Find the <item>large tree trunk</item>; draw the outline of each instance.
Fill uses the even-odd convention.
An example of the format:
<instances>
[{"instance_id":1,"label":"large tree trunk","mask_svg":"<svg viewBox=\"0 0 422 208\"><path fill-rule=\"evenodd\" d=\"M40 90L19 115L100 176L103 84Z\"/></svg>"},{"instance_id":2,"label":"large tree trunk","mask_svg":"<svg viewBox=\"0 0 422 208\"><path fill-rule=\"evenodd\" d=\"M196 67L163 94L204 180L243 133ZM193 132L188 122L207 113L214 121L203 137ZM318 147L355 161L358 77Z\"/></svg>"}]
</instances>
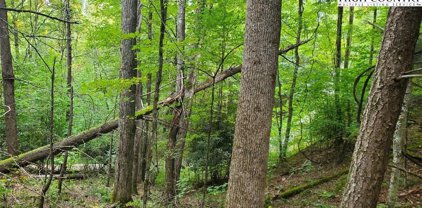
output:
<instances>
[{"instance_id":1,"label":"large tree trunk","mask_svg":"<svg viewBox=\"0 0 422 208\"><path fill-rule=\"evenodd\" d=\"M2 73L4 92L4 105L6 114L5 115L5 133L7 148L8 153L12 155L17 155L19 152L19 144L17 130L17 124L15 103L14 82L15 77L14 76L12 57L10 45L9 32L8 28L7 15L7 11L2 9L0 12L0 39L1 61ZM0 0L0 7L6 8L6 4L5 0Z\"/></svg>"},{"instance_id":2,"label":"large tree trunk","mask_svg":"<svg viewBox=\"0 0 422 208\"><path fill-rule=\"evenodd\" d=\"M132 186L132 176L134 143L136 127L135 120L135 105L136 85L132 84L129 89L124 89L120 96L120 103L119 122L120 136L117 155L114 190L113 191L113 201L118 202L123 204L131 200ZM121 64L120 75L121 79L128 80L136 77L136 55L133 47L136 43L136 38L126 38L121 40ZM122 34L130 34L136 32L137 20L137 10L138 0L122 0Z\"/></svg>"},{"instance_id":3,"label":"large tree trunk","mask_svg":"<svg viewBox=\"0 0 422 208\"><path fill-rule=\"evenodd\" d=\"M74 96L72 82L72 54L71 27L71 23L65 23L66 33L66 46L67 68L67 91L69 98L69 107L66 113L66 118L68 125L67 132L67 136L71 136L73 127L73 106ZM58 192L60 195L62 188L63 180L63 176L67 168L68 152L64 152L63 157L63 162L61 166L60 175L58 185ZM65 12L66 20L70 22L71 21L70 0L65 0Z\"/></svg>"},{"instance_id":4,"label":"large tree trunk","mask_svg":"<svg viewBox=\"0 0 422 208\"><path fill-rule=\"evenodd\" d=\"M173 110L173 119L169 134L167 146L168 152L169 153L166 158L165 166L166 184L166 203L172 206L176 206L175 200L176 190L176 160L178 152L176 146L177 137L179 133L182 122L182 117L184 109L182 105L183 101L184 95L182 95L178 102L177 106ZM182 42L185 38L185 0L178 0L178 4L177 27L176 25L177 33L177 41ZM179 53L177 56L177 67L176 88L176 92L184 90L183 80L184 78L184 62L182 58L182 54Z\"/></svg>"},{"instance_id":5,"label":"large tree trunk","mask_svg":"<svg viewBox=\"0 0 422 208\"><path fill-rule=\"evenodd\" d=\"M287 154L288 144L290 140L290 135L292 122L293 114L293 102L296 86L297 75L298 73L300 63L299 48L300 47L296 47L295 50L295 67L293 73L292 81L288 99L288 113L286 126L286 130L285 139L283 143L282 154L282 158L284 158L285 159ZM298 44L301 42L300 37L301 39L302 25L302 16L304 8L303 5L303 0L299 0L298 9L298 27L296 40L296 44Z\"/></svg>"},{"instance_id":6,"label":"large tree trunk","mask_svg":"<svg viewBox=\"0 0 422 208\"><path fill-rule=\"evenodd\" d=\"M349 178L340 207L376 207L376 206L388 160L388 154L390 149L395 128L401 109L408 80L399 78L403 72L411 69L415 45L418 38L419 31L422 14L422 8L418 7L413 8L393 7L390 11L377 66L375 70L375 75L366 107L364 113L359 135L355 146Z\"/></svg>"},{"instance_id":7,"label":"large tree trunk","mask_svg":"<svg viewBox=\"0 0 422 208\"><path fill-rule=\"evenodd\" d=\"M231 160L229 184L226 201L226 208L240 207L242 208L251 207L264 207L264 201L270 131L271 127L272 110L274 102L275 81L278 62L278 55L277 51L279 44L280 36L281 0L247 0L247 13L243 61L244 59L243 71L241 79L240 94L237 112L232 158Z\"/></svg>"},{"instance_id":8,"label":"large tree trunk","mask_svg":"<svg viewBox=\"0 0 422 208\"><path fill-rule=\"evenodd\" d=\"M404 143L407 137L407 128L408 106L410 101L411 95L411 83L409 83L406 92L400 116L398 121L396 127L393 140L393 163L395 166L403 168L404 162L402 154L402 150L404 149ZM389 188L388 193L388 208L394 208L397 200L397 194L400 184L401 170L396 168L392 168L391 172Z\"/></svg>"}]
</instances>

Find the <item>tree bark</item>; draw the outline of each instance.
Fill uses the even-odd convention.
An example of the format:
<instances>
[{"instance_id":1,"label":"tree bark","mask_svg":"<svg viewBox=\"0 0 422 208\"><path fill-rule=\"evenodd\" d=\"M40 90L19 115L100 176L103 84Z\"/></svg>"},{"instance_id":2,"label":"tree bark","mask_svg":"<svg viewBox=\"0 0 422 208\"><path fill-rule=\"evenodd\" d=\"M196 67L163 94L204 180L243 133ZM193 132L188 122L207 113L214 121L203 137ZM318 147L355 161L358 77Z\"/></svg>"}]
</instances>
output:
<instances>
[{"instance_id":1,"label":"tree bark","mask_svg":"<svg viewBox=\"0 0 422 208\"><path fill-rule=\"evenodd\" d=\"M281 1L277 0L247 0L247 13L243 61L244 59L243 71L241 79L240 94L238 106L232 155L228 190L225 204L227 208L240 207L244 208L251 207L264 207L265 184L267 169L268 152L272 113L274 102L275 81L278 62L278 51L280 36Z\"/></svg>"},{"instance_id":2,"label":"tree bark","mask_svg":"<svg viewBox=\"0 0 422 208\"><path fill-rule=\"evenodd\" d=\"M7 112L5 115L5 133L7 148L7 152L11 155L17 155L19 152L19 144L17 126L17 122L16 113L14 81L15 77L14 74L12 56L11 52L9 35L7 15L7 10L0 10L0 38L1 62L4 93L4 100L5 112ZM6 4L5 0L0 0L0 7L6 8Z\"/></svg>"},{"instance_id":3,"label":"tree bark","mask_svg":"<svg viewBox=\"0 0 422 208\"><path fill-rule=\"evenodd\" d=\"M349 178L340 207L376 207L376 206L388 160L388 154L390 149L395 128L401 109L408 79L398 79L404 71L411 70L416 40L417 42L422 14L422 8L418 7L411 8L399 7L392 7L390 11L379 56L378 63L375 70L375 75L366 107L364 113L363 119L353 155Z\"/></svg>"},{"instance_id":4,"label":"tree bark","mask_svg":"<svg viewBox=\"0 0 422 208\"><path fill-rule=\"evenodd\" d=\"M406 92L398 122L397 121L396 129L394 134L393 143L393 162L394 166L403 168L404 162L402 154L402 150L404 150L404 142L406 141L407 133L407 127L408 107L411 97L411 83L409 83L407 87ZM396 168L392 168L390 177L390 181L388 193L388 202L387 204L389 208L394 208L397 200L398 195L398 191L400 184L401 170Z\"/></svg>"},{"instance_id":5,"label":"tree bark","mask_svg":"<svg viewBox=\"0 0 422 208\"><path fill-rule=\"evenodd\" d=\"M66 19L69 23L65 23L66 31L66 46L67 68L67 91L69 98L69 107L67 112L66 113L66 118L68 125L67 132L67 136L71 136L72 135L73 123L73 104L74 98L72 82L72 54L71 29L71 25L69 22L71 21L70 0L66 0L65 3L65 11ZM61 166L60 175L58 182L58 194L60 194L62 189L63 180L63 176L67 168L67 166L68 152L66 151L63 155L63 162Z\"/></svg>"},{"instance_id":6,"label":"tree bark","mask_svg":"<svg viewBox=\"0 0 422 208\"><path fill-rule=\"evenodd\" d=\"M115 182L112 200L116 202L124 204L131 200L132 186L132 175L135 133L136 129L135 118L135 107L136 85L132 84L129 89L124 89L120 96L120 103L119 122L120 136L117 155L115 178ZM133 48L136 44L136 38L126 38L121 40L121 64L120 75L121 79L128 80L136 77L136 55ZM137 20L137 10L138 0L122 0L122 34L130 34L136 32Z\"/></svg>"},{"instance_id":7,"label":"tree bark","mask_svg":"<svg viewBox=\"0 0 422 208\"><path fill-rule=\"evenodd\" d=\"M290 140L290 135L292 122L293 112L293 102L296 86L297 75L298 73L300 63L299 48L300 47L296 47L295 50L295 67L293 73L292 81L289 93L288 102L288 111L286 127L285 139L283 143L282 156L282 158L286 158L288 148L288 144ZM298 27L296 40L296 44L298 44L301 42L300 37L301 39L302 25L302 16L304 8L303 5L303 0L299 0L298 9Z\"/></svg>"}]
</instances>

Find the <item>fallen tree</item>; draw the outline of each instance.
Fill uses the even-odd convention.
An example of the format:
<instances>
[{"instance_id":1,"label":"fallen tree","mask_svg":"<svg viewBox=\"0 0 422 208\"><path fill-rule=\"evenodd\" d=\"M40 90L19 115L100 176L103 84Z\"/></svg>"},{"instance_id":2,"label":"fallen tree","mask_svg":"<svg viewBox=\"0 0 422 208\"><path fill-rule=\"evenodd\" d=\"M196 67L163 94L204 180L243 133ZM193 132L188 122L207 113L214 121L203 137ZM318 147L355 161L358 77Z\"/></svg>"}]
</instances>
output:
<instances>
[{"instance_id":1,"label":"fallen tree","mask_svg":"<svg viewBox=\"0 0 422 208\"><path fill-rule=\"evenodd\" d=\"M101 136L101 135L106 134L118 128L118 119L116 119L85 131L79 134L65 138L60 142L55 143L53 147L53 154L55 155L61 152L65 151L70 150L79 145ZM47 158L49 155L49 145L41 147L4 160L0 161L0 172L5 173L10 172L14 168L19 167L23 167L33 162ZM195 93L199 92L206 89L214 84L222 81L240 72L242 66L238 66L221 72L215 78L215 83L212 78L199 85L195 89ZM179 92L174 94L159 102L158 107L159 108L170 105L183 95ZM140 119L144 116L152 112L152 106L146 106L146 107L136 112L136 118Z\"/></svg>"},{"instance_id":2,"label":"fallen tree","mask_svg":"<svg viewBox=\"0 0 422 208\"><path fill-rule=\"evenodd\" d=\"M64 151L70 150L80 145L110 132L118 128L118 119L115 119L75 135L65 138L59 142L53 144L53 154L56 155ZM12 169L26 166L36 161L44 159L48 157L50 153L49 144L30 151L0 161L0 173L9 173ZM240 72L242 67L240 66L233 67L219 73L213 78L211 78L195 87L195 93L205 90L213 85L226 79ZM158 109L172 104L182 96L184 92L180 91L173 94L158 103ZM146 106L146 107L136 112L136 119L142 119L143 116L150 114L153 110L152 106ZM285 53L310 41L309 39L296 44L290 45L283 49L278 50L280 55Z\"/></svg>"},{"instance_id":3,"label":"fallen tree","mask_svg":"<svg viewBox=\"0 0 422 208\"><path fill-rule=\"evenodd\" d=\"M306 190L314 187L332 180L337 178L348 173L348 169L343 170L333 175L320 178L321 179L314 180L308 183L303 184L298 186L296 186L280 193L278 195L274 196L272 200L275 200L281 198L285 198L283 199L289 198L298 194Z\"/></svg>"}]
</instances>

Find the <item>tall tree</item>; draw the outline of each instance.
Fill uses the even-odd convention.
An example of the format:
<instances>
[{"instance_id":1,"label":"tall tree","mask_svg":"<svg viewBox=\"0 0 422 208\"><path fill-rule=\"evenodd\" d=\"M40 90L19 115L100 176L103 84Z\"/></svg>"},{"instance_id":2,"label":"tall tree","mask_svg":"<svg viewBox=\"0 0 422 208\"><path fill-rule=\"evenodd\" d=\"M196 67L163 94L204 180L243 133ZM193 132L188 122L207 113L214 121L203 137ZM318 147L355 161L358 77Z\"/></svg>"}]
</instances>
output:
<instances>
[{"instance_id":1,"label":"tall tree","mask_svg":"<svg viewBox=\"0 0 422 208\"><path fill-rule=\"evenodd\" d=\"M182 105L183 101L184 95L182 95L178 102L177 106L173 110L173 119L168 138L167 149L168 153L166 159L166 175L166 190L167 204L175 206L176 184L177 177L176 176L176 162L177 154L181 151L177 151L176 147L177 137L179 133L182 122L182 117L184 114L184 109ZM178 8L177 23L176 27L177 31L177 40L180 44L185 38L185 0L178 0ZM179 52L176 57L177 61L177 70L176 87L175 91L181 94L184 89L183 81L184 79L184 66L185 68L182 52Z\"/></svg>"},{"instance_id":2,"label":"tall tree","mask_svg":"<svg viewBox=\"0 0 422 208\"><path fill-rule=\"evenodd\" d=\"M334 89L335 105L337 125L338 126L336 130L335 141L336 146L339 146L343 141L343 126L342 128L343 122L342 109L341 105L340 96L340 80L341 74L340 76L341 58L341 49L342 31L343 9L343 7L338 7L337 25L336 46L334 62ZM342 156L338 157L341 161ZM343 151L338 151L341 152Z\"/></svg>"},{"instance_id":3,"label":"tall tree","mask_svg":"<svg viewBox=\"0 0 422 208\"><path fill-rule=\"evenodd\" d=\"M393 140L393 164L397 167L403 168L404 161L403 160L402 151L404 148L404 144L407 138L408 107L411 97L411 83L409 83L406 90L406 94L403 103L402 109L396 127ZM388 194L388 208L394 208L397 200L398 194L397 196L398 189L400 185L401 170L397 169L398 168L393 168L391 172L390 179Z\"/></svg>"},{"instance_id":4,"label":"tall tree","mask_svg":"<svg viewBox=\"0 0 422 208\"><path fill-rule=\"evenodd\" d=\"M228 191L226 201L226 207L230 208L235 207L264 207L265 182L267 170L267 165L272 112L274 101L275 81L278 62L278 50L280 38L281 0L247 0L247 12L243 60L240 89L240 94L236 121Z\"/></svg>"},{"instance_id":5,"label":"tall tree","mask_svg":"<svg viewBox=\"0 0 422 208\"><path fill-rule=\"evenodd\" d=\"M67 129L67 136L71 136L73 128L73 117L74 95L72 83L72 52L71 27L70 23L71 19L70 0L66 0L65 3L65 9L64 7L66 19L68 21L65 25L66 37L66 47L67 69L67 91L69 98L69 107L66 113L66 119L68 124ZM67 168L68 151L63 153L63 162L61 166L60 172L60 176L58 184L58 193L61 194L63 180L63 176Z\"/></svg>"},{"instance_id":6,"label":"tall tree","mask_svg":"<svg viewBox=\"0 0 422 208\"><path fill-rule=\"evenodd\" d=\"M113 201L121 203L125 203L131 200L132 186L132 177L134 142L136 128L135 121L135 105L136 85L132 84L129 88L122 91L120 95L119 120L120 136L118 148L118 155L116 163L115 183L113 193ZM136 54L133 48L136 43L136 39L133 37L124 37L121 41L121 61L120 78L124 80L128 80L136 77ZM137 10L138 0L122 0L122 34L125 35L136 32L137 20Z\"/></svg>"},{"instance_id":7,"label":"tall tree","mask_svg":"<svg viewBox=\"0 0 422 208\"><path fill-rule=\"evenodd\" d=\"M13 63L10 45L9 32L7 14L7 10L1 9L0 12L0 45L1 55L0 55L2 71L4 100L5 112L7 112L5 115L5 133L7 148L8 153L12 155L17 155L19 152L19 144L17 128L16 108L15 101L14 83L15 79L13 67ZM0 8L6 8L6 4L5 0L0 0Z\"/></svg>"},{"instance_id":8,"label":"tall tree","mask_svg":"<svg viewBox=\"0 0 422 208\"><path fill-rule=\"evenodd\" d=\"M300 62L299 47L295 47L295 67L293 73L292 81L289 93L288 100L288 111L286 128L286 132L285 139L283 143L282 156L284 158L286 158L287 151L288 145L290 138L290 134L292 122L293 114L293 104L294 96L296 88L296 81L297 79ZM298 26L296 40L296 44L299 44L301 42L302 22L302 17L304 8L303 4L303 0L299 0L298 7Z\"/></svg>"},{"instance_id":9,"label":"tall tree","mask_svg":"<svg viewBox=\"0 0 422 208\"><path fill-rule=\"evenodd\" d=\"M399 79L402 73L412 68L412 64L415 46L418 37L422 13L422 8L418 7L411 8L401 7L394 7L389 10L389 15L386 27L373 82L367 104L364 113L359 135L355 146L348 180L340 207L376 207L376 206L388 160L388 155L397 121L400 114L408 80L406 79Z\"/></svg>"},{"instance_id":10,"label":"tall tree","mask_svg":"<svg viewBox=\"0 0 422 208\"><path fill-rule=\"evenodd\" d=\"M160 22L161 22L160 27L160 31L158 51L158 69L156 75L153 103L153 121L152 125L153 143L156 147L155 150L157 154L158 136L158 121L159 117L158 108L158 103L160 95L160 89L162 78L162 74L164 62L164 41L166 29L167 13L167 8L168 0L160 0L160 15L161 13ZM149 171L150 174L148 175L146 183L146 190L144 194L144 207L146 207L148 198L149 190L149 185L153 182L154 178L151 173L151 171ZM158 164L159 158L155 158L156 160L155 168L159 169L158 168Z\"/></svg>"},{"instance_id":11,"label":"tall tree","mask_svg":"<svg viewBox=\"0 0 422 208\"><path fill-rule=\"evenodd\" d=\"M350 7L349 12L349 18L347 34L346 41L346 46L344 62L344 67L345 69L349 68L350 58L351 50L352 36L353 32L354 16L354 7Z\"/></svg>"},{"instance_id":12,"label":"tall tree","mask_svg":"<svg viewBox=\"0 0 422 208\"><path fill-rule=\"evenodd\" d=\"M136 131L134 145L134 154L132 174L132 184L133 194L138 194L138 182L142 181L141 179L140 181L141 163L143 154L144 140L143 135L144 127L143 129L144 123L142 120L136 120ZM138 82L136 86L136 92L135 105L136 110L139 110L143 108L142 94L143 92L142 82ZM142 4L139 2L137 10L137 22L136 31L140 33L141 32L142 18ZM141 57L140 51L136 49L137 57L138 55L137 62L138 69L137 72L137 78L141 78L142 74L139 69L141 64L140 61Z\"/></svg>"},{"instance_id":13,"label":"tall tree","mask_svg":"<svg viewBox=\"0 0 422 208\"><path fill-rule=\"evenodd\" d=\"M196 80L196 73L195 68L191 67L184 70L188 77L184 81L183 86L184 93L183 91L183 96L182 109L183 109L180 122L180 128L179 132L177 145L176 150L175 173L176 181L180 180L179 179L182 166L183 154L185 145L185 141L187 134L189 126L189 118L190 118L193 101L194 91ZM195 24L195 29L200 31L204 29L201 28L201 14L204 9L207 0L201 0L197 2L199 5L196 11L197 16L195 19L196 23ZM180 30L180 38L185 38L185 34L182 34ZM202 32L199 32L200 36L199 39L201 39ZM198 47L199 44L195 44L194 47ZM182 29L185 30L185 25ZM184 63L185 62L179 62Z\"/></svg>"}]
</instances>

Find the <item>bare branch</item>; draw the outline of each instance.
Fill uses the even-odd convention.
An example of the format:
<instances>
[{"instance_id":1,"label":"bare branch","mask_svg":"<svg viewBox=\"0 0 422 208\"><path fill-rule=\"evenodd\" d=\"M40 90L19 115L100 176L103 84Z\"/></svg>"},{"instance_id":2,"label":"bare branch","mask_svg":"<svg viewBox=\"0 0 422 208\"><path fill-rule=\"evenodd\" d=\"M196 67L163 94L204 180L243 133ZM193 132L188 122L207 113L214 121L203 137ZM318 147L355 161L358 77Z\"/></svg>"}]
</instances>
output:
<instances>
[{"instance_id":1,"label":"bare branch","mask_svg":"<svg viewBox=\"0 0 422 208\"><path fill-rule=\"evenodd\" d=\"M39 15L45 17L62 22L72 24L79 24L79 22L71 21L64 20L59 18L55 17L42 13L30 10L17 9L11 8L6 8L2 7L4 8L0 8L2 10L11 11L21 13L29 13Z\"/></svg>"}]
</instances>

